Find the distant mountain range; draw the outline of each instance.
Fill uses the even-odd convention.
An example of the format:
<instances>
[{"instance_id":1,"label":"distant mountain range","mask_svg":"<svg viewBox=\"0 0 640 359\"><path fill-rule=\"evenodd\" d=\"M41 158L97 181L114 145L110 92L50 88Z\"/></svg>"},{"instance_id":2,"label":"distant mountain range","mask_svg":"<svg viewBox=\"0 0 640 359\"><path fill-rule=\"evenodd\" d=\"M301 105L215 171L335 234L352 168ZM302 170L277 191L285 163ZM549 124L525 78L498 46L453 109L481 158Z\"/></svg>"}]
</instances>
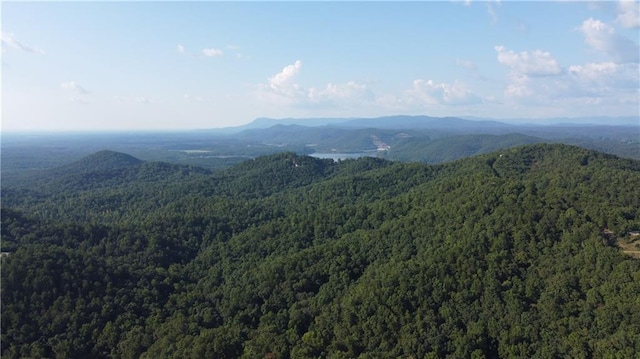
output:
<instances>
[{"instance_id":1,"label":"distant mountain range","mask_svg":"<svg viewBox=\"0 0 640 359\"><path fill-rule=\"evenodd\" d=\"M607 118L603 117L565 118L534 120L509 123L477 118L469 119L453 117L407 116L400 115L374 118L290 118L282 119L260 118L244 126L225 129L221 134L238 140L285 148L305 148L310 152L327 153L349 153L379 150L376 156L394 160L434 162L447 161L520 145L545 142L567 143L631 158L640 158L640 123L637 118L635 127L632 118Z\"/></svg>"},{"instance_id":2,"label":"distant mountain range","mask_svg":"<svg viewBox=\"0 0 640 359\"><path fill-rule=\"evenodd\" d=\"M478 121L497 121L520 125L601 125L624 126L640 126L640 114L637 116L627 116L617 117L599 116L577 117L563 117L541 118L527 118L495 119L491 119L479 117L466 116L460 117L464 119Z\"/></svg>"},{"instance_id":3,"label":"distant mountain range","mask_svg":"<svg viewBox=\"0 0 640 359\"><path fill-rule=\"evenodd\" d=\"M245 125L214 130L216 131L230 133L240 132L249 129L263 129L278 125L297 125L311 127L373 128L390 129L420 129L461 130L465 131L476 130L505 130L523 127L556 126L596 125L617 126L640 126L640 116L620 117L592 117L525 119L498 119L474 117L441 117L398 115L370 118L284 118L280 119L268 118L258 118Z\"/></svg>"}]
</instances>

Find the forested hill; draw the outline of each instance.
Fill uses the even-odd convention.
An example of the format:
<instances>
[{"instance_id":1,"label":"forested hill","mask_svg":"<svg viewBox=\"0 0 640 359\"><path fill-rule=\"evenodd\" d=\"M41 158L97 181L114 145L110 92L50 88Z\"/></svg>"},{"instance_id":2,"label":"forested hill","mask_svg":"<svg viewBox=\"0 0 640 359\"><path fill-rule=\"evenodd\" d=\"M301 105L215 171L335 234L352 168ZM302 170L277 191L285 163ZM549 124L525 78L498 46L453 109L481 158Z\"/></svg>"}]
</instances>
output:
<instances>
[{"instance_id":1,"label":"forested hill","mask_svg":"<svg viewBox=\"0 0 640 359\"><path fill-rule=\"evenodd\" d=\"M127 203L122 201L121 196L128 198L135 198L134 203L144 195L146 199L138 204L156 206L151 204L149 195L167 200L166 194L171 188L180 187L177 192L183 191L182 183L190 179L207 177L211 172L199 167L171 164L163 162L146 162L132 156L119 152L103 150L67 165L46 170L41 170L2 182L2 193L3 207L12 206L14 200L33 203L31 210L42 213L50 213L49 217L57 221L63 212L94 213L97 208L115 209L117 213L127 208ZM92 204L71 203L63 204L59 201L70 199L77 201L91 200ZM95 213L95 217L100 217L105 213Z\"/></svg>"},{"instance_id":2,"label":"forested hill","mask_svg":"<svg viewBox=\"0 0 640 359\"><path fill-rule=\"evenodd\" d=\"M2 357L183 358L418 358L637 357L640 352L640 261L621 251L616 244L634 245L640 226L640 162L564 145L534 144L437 165L399 163L371 158L335 162L287 153L255 158L224 171L210 173L196 168L150 162L75 171L50 173L44 181L2 188L2 244L3 250L1 279ZM121 154L101 153L109 158L126 158Z\"/></svg>"},{"instance_id":3,"label":"forested hill","mask_svg":"<svg viewBox=\"0 0 640 359\"><path fill-rule=\"evenodd\" d=\"M135 165L141 164L143 161L127 154L117 152L108 150L103 150L73 163L67 166L63 166L61 169L68 173L71 172L81 172L104 171L112 170Z\"/></svg>"}]
</instances>

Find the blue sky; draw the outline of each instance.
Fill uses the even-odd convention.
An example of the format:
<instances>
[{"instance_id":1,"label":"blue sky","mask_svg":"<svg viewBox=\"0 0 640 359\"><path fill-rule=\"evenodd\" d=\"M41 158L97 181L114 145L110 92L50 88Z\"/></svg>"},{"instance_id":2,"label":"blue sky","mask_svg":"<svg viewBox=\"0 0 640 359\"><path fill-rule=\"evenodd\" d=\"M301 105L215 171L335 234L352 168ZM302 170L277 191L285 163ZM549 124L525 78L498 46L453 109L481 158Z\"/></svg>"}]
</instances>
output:
<instances>
[{"instance_id":1,"label":"blue sky","mask_svg":"<svg viewBox=\"0 0 640 359\"><path fill-rule=\"evenodd\" d=\"M475 116L501 119L594 116L634 116L640 113L639 29L640 23L638 1L578 2L573 1L525 2L508 1L376 2L2 2L2 130L114 130L215 128L245 124L258 117L372 117L399 114L441 116Z\"/></svg>"}]
</instances>

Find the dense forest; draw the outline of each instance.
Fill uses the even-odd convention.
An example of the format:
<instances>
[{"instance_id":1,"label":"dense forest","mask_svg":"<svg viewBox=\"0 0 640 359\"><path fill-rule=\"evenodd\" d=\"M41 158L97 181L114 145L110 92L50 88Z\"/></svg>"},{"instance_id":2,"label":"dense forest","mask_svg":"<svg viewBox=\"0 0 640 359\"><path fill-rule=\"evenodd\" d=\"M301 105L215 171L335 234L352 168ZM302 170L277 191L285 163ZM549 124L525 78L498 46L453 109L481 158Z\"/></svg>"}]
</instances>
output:
<instances>
[{"instance_id":1,"label":"dense forest","mask_svg":"<svg viewBox=\"0 0 640 359\"><path fill-rule=\"evenodd\" d=\"M143 161L123 153L102 151L73 163L45 171L10 186L3 184L1 221L2 267L1 277L2 357L10 358L472 358L635 358L640 354L640 260L623 252L617 244L636 245L640 228L640 161L561 144L531 144L440 164L402 163L367 157L336 162L286 152L251 159L219 171L169 163Z\"/></svg>"}]
</instances>

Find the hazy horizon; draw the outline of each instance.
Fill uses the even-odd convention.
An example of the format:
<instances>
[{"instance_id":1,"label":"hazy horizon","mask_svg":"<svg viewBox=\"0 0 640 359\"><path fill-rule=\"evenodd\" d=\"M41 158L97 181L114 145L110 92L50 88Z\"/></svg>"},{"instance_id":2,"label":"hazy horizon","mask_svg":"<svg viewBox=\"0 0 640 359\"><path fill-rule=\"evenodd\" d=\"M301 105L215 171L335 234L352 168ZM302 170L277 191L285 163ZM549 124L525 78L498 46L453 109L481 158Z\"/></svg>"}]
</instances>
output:
<instances>
[{"instance_id":1,"label":"hazy horizon","mask_svg":"<svg viewBox=\"0 0 640 359\"><path fill-rule=\"evenodd\" d=\"M343 124L353 120L373 120L397 116L390 115L379 117L359 117L325 118L327 123L321 123L321 118L274 118L260 117L245 123L223 127L181 128L119 128L95 129L1 129L0 134L5 135L17 135L22 136L58 134L64 135L83 134L95 135L147 133L169 134L190 133L196 131L209 131L220 134L234 134L236 130L271 127L260 123L261 120L267 120L271 123L293 124L301 126L317 127L329 124ZM484 118L469 116L451 117L470 121L488 121L501 123L507 126L534 127L572 126L585 127L595 126L636 127L640 132L640 116L614 117L580 117L572 118L502 119ZM407 115L396 115L401 118ZM445 116L436 118L450 118Z\"/></svg>"}]
</instances>

